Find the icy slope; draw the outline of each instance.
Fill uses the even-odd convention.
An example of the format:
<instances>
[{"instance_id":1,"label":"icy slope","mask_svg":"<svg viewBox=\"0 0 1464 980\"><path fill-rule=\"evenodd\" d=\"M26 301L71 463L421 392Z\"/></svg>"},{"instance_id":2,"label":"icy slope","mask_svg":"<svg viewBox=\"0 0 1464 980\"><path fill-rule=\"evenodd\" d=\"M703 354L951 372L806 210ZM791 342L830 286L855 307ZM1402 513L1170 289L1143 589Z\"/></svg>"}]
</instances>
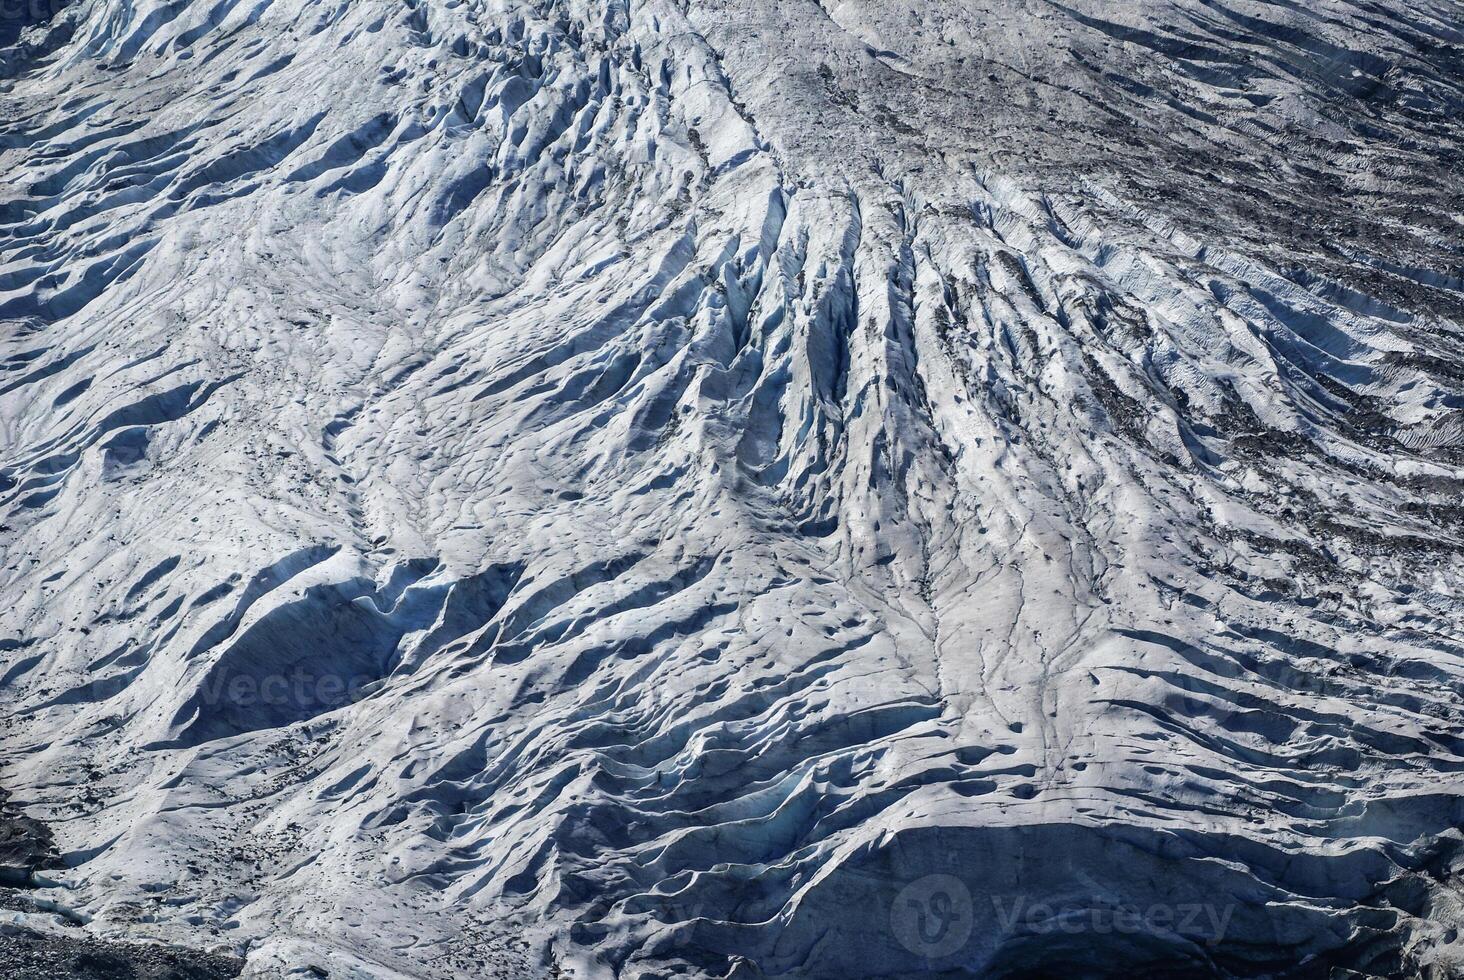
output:
<instances>
[{"instance_id":1,"label":"icy slope","mask_svg":"<svg viewBox=\"0 0 1464 980\"><path fill-rule=\"evenodd\" d=\"M1464 47L1459 4L1180 2L571 2L80 0L26 28L0 59L0 318L4 318L0 782L54 829L68 863L57 898L94 916L93 930L245 951L255 975L316 963L337 976L623 976L1218 975L1459 973L1464 792L1464 332L1460 144ZM1114 910L1145 910L1139 927L1115 928Z\"/></svg>"}]
</instances>

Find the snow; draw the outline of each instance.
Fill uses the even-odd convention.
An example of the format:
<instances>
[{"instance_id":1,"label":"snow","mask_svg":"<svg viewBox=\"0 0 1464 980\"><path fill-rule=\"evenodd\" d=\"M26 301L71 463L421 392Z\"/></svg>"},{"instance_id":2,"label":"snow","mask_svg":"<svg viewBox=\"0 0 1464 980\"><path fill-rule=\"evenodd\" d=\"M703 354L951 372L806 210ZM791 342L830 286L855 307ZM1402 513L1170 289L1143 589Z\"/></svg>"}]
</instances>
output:
<instances>
[{"instance_id":1,"label":"snow","mask_svg":"<svg viewBox=\"0 0 1464 980\"><path fill-rule=\"evenodd\" d=\"M253 977L318 966L337 976L891 976L1158 967L1251 976L1313 958L1366 973L1464 970L1460 923L1464 378L1456 187L1464 42L1452 4L1271 6L1243 0L1146 5L773 0L77 1L0 55L1 570L0 783L54 830L68 865L54 889L100 933L245 953Z\"/></svg>"}]
</instances>

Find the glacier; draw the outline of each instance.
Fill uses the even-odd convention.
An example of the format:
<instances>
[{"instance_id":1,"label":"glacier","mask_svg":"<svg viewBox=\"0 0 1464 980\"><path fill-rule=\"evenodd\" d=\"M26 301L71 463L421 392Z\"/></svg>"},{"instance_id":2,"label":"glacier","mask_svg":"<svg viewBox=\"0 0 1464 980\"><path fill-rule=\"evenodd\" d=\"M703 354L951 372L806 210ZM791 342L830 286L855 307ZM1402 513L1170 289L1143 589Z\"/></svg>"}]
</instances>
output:
<instances>
[{"instance_id":1,"label":"glacier","mask_svg":"<svg viewBox=\"0 0 1464 980\"><path fill-rule=\"evenodd\" d=\"M1167 5L1029 0L18 0L0 22L0 787L56 837L56 866L29 876L30 892L101 938L156 941L243 958L245 977L666 977L1464 977L1464 8L1454 0L1174 0Z\"/></svg>"}]
</instances>

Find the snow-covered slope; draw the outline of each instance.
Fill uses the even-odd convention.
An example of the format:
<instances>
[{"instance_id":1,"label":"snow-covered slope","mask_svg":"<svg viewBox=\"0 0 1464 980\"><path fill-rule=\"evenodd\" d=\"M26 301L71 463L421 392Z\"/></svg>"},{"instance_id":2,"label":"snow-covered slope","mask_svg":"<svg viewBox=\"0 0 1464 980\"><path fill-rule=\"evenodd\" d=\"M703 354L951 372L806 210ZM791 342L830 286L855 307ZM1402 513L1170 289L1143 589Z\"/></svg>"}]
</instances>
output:
<instances>
[{"instance_id":1,"label":"snow-covered slope","mask_svg":"<svg viewBox=\"0 0 1464 980\"><path fill-rule=\"evenodd\" d=\"M1454 2L1181 0L1162 6L1080 0L80 0L0 28L0 130L1 782L57 835L67 864L49 895L92 916L92 930L245 952L256 976L316 964L334 976L824 977L1364 974L1453 976L1464 972L1464 602L1464 181L1464 9Z\"/></svg>"}]
</instances>

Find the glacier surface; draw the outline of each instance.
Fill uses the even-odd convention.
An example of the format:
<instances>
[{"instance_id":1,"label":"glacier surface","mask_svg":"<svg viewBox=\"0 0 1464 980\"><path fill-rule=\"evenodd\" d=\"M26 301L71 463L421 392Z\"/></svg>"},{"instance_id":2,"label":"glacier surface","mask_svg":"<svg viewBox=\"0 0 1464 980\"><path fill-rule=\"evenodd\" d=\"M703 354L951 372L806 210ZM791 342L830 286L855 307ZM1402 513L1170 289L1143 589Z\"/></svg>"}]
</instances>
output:
<instances>
[{"instance_id":1,"label":"glacier surface","mask_svg":"<svg viewBox=\"0 0 1464 980\"><path fill-rule=\"evenodd\" d=\"M1035 0L24 0L0 24L0 786L55 833L62 863L37 890L105 936L148 938L246 956L246 977L318 968L333 977L1463 976L1464 953L1464 8L1452 0L1175 0L1167 5Z\"/></svg>"}]
</instances>

